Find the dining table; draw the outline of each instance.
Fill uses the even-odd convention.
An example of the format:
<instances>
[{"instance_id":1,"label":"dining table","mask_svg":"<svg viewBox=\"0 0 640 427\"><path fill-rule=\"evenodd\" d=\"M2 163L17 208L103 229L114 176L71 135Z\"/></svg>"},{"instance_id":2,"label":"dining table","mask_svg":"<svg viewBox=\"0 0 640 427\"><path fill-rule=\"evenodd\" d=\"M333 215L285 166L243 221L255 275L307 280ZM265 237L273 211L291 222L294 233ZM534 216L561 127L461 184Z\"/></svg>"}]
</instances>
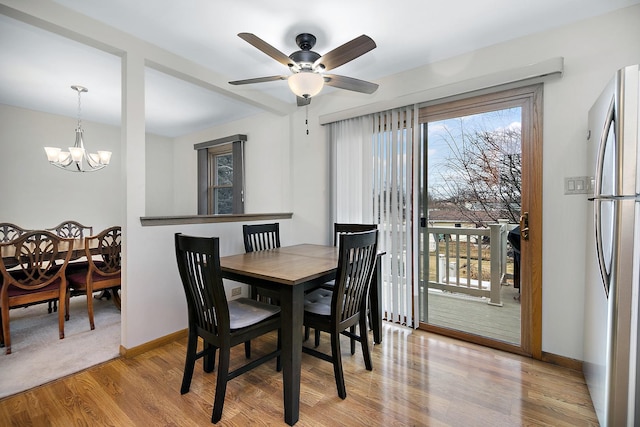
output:
<instances>
[{"instance_id":1,"label":"dining table","mask_svg":"<svg viewBox=\"0 0 640 427\"><path fill-rule=\"evenodd\" d=\"M80 259L86 255L85 250L85 238L60 238L61 242L59 247L59 251L57 255L57 259L64 259L70 247L71 247L73 252L71 257L70 264ZM11 242L4 242L0 244L0 254L6 267L9 268L15 268L20 262L19 256L16 258L15 247ZM91 240L90 252L94 255L100 254L97 250L98 246L98 241ZM73 242L73 246L69 245Z\"/></svg>"},{"instance_id":2,"label":"dining table","mask_svg":"<svg viewBox=\"0 0 640 427\"><path fill-rule=\"evenodd\" d=\"M284 407L284 420L289 425L294 425L299 418L300 389L304 307L304 291L315 288L335 278L338 263L339 251L337 247L311 244L299 244L266 250L221 257L220 262L223 278L247 284L275 290L279 292L282 321L281 343ZM371 324L374 334L374 342L381 343L380 282L380 273L377 267L374 282L370 294Z\"/></svg>"}]
</instances>

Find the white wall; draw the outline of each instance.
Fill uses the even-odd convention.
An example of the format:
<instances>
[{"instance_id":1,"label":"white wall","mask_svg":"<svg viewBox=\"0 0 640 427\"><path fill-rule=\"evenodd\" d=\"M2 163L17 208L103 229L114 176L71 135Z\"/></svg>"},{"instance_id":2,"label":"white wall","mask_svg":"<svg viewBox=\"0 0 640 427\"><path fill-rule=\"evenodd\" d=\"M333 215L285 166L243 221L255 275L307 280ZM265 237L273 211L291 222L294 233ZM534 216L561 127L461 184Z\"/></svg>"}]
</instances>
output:
<instances>
[{"instance_id":1,"label":"white wall","mask_svg":"<svg viewBox=\"0 0 640 427\"><path fill-rule=\"evenodd\" d=\"M174 207L174 178L173 140L170 138L147 134L146 137L146 170L145 180L146 184L146 198L145 215L150 216L162 216L175 214Z\"/></svg>"},{"instance_id":2,"label":"white wall","mask_svg":"<svg viewBox=\"0 0 640 427\"><path fill-rule=\"evenodd\" d=\"M28 229L51 228L66 220L75 220L85 225L94 227L95 233L109 226L122 224L120 130L115 127L83 121L85 147L92 152L101 149L112 151L111 165L100 171L81 173L72 173L49 165L43 146L56 146L64 148L74 145L75 137L76 119L0 105L0 222L11 222Z\"/></svg>"}]
</instances>

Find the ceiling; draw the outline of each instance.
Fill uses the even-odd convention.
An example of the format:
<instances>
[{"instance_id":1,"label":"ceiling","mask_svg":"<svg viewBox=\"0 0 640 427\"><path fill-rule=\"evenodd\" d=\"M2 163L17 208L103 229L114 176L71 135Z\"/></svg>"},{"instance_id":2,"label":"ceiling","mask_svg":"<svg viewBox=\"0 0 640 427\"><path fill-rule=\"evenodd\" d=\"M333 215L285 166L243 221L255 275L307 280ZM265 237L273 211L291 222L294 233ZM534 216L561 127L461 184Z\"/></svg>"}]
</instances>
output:
<instances>
[{"instance_id":1,"label":"ceiling","mask_svg":"<svg viewBox=\"0 0 640 427\"><path fill-rule=\"evenodd\" d=\"M236 36L241 32L251 32L287 55L298 49L294 40L297 34L308 31L318 38L313 50L323 54L362 34L370 36L377 43L377 48L331 72L374 82L383 77L515 38L547 30L638 3L640 0L529 0L517 2L510 0L452 0L446 1L402 0L395 2L376 0L328 0L321 2L284 1L212 0L56 0L57 6L66 7L188 59L227 77L229 81L288 73L288 69ZM82 96L82 119L116 125L120 125L120 58L35 27L0 13L0 103L40 111L77 117L77 94L69 87L74 84L85 86L90 90ZM174 137L256 114L262 109L151 69L146 70L146 131L159 135ZM295 99L284 80L245 86L225 85L224 90L246 95L259 91L295 107ZM324 87L323 92L340 90Z\"/></svg>"}]
</instances>

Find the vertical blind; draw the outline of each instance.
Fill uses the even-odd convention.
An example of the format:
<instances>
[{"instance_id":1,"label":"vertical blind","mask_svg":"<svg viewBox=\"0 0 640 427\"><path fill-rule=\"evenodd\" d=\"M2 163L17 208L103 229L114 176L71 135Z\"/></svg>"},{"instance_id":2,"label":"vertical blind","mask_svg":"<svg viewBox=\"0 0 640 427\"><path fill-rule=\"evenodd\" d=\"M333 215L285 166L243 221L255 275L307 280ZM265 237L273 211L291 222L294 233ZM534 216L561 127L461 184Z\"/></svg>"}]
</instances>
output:
<instances>
[{"instance_id":1,"label":"vertical blind","mask_svg":"<svg viewBox=\"0 0 640 427\"><path fill-rule=\"evenodd\" d=\"M382 258L382 305L386 320L417 328L414 317L418 300L412 296L417 293L417 284L414 278L417 268L415 247L417 243L417 214L414 208L417 198L417 159L419 134L412 123L417 123L417 110L410 106L337 122L331 123L329 135L332 155L332 222L377 223L379 231L379 249L387 252Z\"/></svg>"}]
</instances>

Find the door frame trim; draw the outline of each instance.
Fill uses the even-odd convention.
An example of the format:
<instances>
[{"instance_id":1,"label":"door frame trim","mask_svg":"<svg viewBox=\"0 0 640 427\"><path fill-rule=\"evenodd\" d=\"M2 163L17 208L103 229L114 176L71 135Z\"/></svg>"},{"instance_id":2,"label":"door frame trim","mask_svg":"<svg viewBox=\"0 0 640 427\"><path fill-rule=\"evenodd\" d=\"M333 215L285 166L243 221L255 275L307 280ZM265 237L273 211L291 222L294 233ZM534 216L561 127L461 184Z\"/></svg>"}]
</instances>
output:
<instances>
[{"instance_id":1,"label":"door frame trim","mask_svg":"<svg viewBox=\"0 0 640 427\"><path fill-rule=\"evenodd\" d=\"M523 120L521 131L522 145L522 169L521 212L529 212L529 240L521 242L521 337L519 346L459 331L419 322L419 328L436 333L494 348L542 360L542 200L543 96L543 83L512 89L502 90L498 88L495 92L478 95L469 94L467 98L447 101L419 108L419 124L442 119L485 112L494 104L502 109L511 106L521 106L523 115L531 120Z\"/></svg>"}]
</instances>

